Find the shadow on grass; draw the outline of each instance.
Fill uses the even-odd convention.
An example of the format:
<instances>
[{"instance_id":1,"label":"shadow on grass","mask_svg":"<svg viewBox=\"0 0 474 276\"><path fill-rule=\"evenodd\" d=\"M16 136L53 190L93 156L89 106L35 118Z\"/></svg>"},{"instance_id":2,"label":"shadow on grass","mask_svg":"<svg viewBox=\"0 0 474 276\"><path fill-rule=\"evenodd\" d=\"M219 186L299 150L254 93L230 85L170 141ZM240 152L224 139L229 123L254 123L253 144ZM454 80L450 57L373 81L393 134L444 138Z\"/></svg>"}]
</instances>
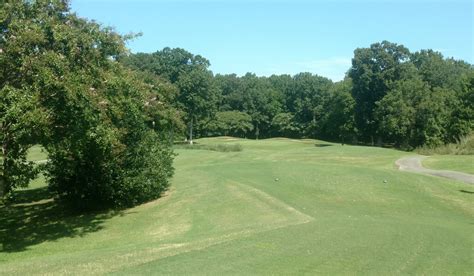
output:
<instances>
[{"instance_id":1,"label":"shadow on grass","mask_svg":"<svg viewBox=\"0 0 474 276\"><path fill-rule=\"evenodd\" d=\"M332 144L324 143L318 143L314 145L316 146L314 147L325 147L334 146Z\"/></svg>"},{"instance_id":2,"label":"shadow on grass","mask_svg":"<svg viewBox=\"0 0 474 276\"><path fill-rule=\"evenodd\" d=\"M16 191L14 199L7 205L0 205L0 252L17 252L25 250L30 246L47 241L53 241L61 238L83 236L88 233L97 231L102 229L102 223L106 220L121 213L116 211L112 212L79 214L74 214L54 202L50 193L46 187L30 190Z\"/></svg>"},{"instance_id":3,"label":"shadow on grass","mask_svg":"<svg viewBox=\"0 0 474 276\"><path fill-rule=\"evenodd\" d=\"M474 194L474 191L469 191L465 190L461 189L463 190L459 190L460 192L470 194Z\"/></svg>"}]
</instances>

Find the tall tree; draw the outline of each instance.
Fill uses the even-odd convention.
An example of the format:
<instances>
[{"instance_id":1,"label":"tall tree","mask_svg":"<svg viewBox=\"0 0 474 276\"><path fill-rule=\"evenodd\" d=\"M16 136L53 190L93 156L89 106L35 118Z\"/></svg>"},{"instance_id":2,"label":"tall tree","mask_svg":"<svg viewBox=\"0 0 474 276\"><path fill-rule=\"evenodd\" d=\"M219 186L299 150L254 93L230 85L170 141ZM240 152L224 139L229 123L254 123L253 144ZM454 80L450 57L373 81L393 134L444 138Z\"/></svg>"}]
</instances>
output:
<instances>
[{"instance_id":1,"label":"tall tree","mask_svg":"<svg viewBox=\"0 0 474 276\"><path fill-rule=\"evenodd\" d=\"M216 112L217 92L213 84L212 73L202 68L193 70L187 74L181 75L177 82L180 92L178 98L179 104L181 108L186 114L185 118L187 122L189 143L193 145L194 130L196 123L200 122L204 124L212 118Z\"/></svg>"},{"instance_id":2,"label":"tall tree","mask_svg":"<svg viewBox=\"0 0 474 276\"><path fill-rule=\"evenodd\" d=\"M380 121L379 128L379 132L387 141L395 143L397 146L409 149L414 147L423 145L436 146L447 142L449 120L450 122L451 110L448 104L456 99L454 91L446 88L432 87L418 76L413 78L397 81L393 87L383 99L377 103L377 107L375 111L376 116Z\"/></svg>"},{"instance_id":3,"label":"tall tree","mask_svg":"<svg viewBox=\"0 0 474 276\"><path fill-rule=\"evenodd\" d=\"M374 115L374 110L377 102L381 100L387 93L392 82L403 79L406 74L407 68L405 64L408 60L410 55L409 50L402 45L395 44L387 41L373 44L368 48L359 48L354 51L354 57L352 60L352 66L349 72L349 76L353 81L352 94L356 102L355 109L355 116L357 127L362 135L362 139L369 141L373 144L377 132L379 121Z\"/></svg>"},{"instance_id":4,"label":"tall tree","mask_svg":"<svg viewBox=\"0 0 474 276\"><path fill-rule=\"evenodd\" d=\"M178 95L176 99L175 107L183 111L188 131L189 142L192 144L196 123L204 123L214 116L217 108L216 104L219 98L218 91L213 82L213 75L208 69L210 64L208 60L199 55L194 55L181 48L165 48L152 54L140 53L121 58L120 60L129 67L150 72L167 79L178 87Z\"/></svg>"},{"instance_id":5,"label":"tall tree","mask_svg":"<svg viewBox=\"0 0 474 276\"><path fill-rule=\"evenodd\" d=\"M448 137L448 141L454 141L460 139L460 138L469 134L474 130L474 69L471 68L470 72L463 77L461 81L461 90L457 94L456 100L449 102L449 107L450 105L452 111L448 129L449 136Z\"/></svg>"},{"instance_id":6,"label":"tall tree","mask_svg":"<svg viewBox=\"0 0 474 276\"><path fill-rule=\"evenodd\" d=\"M317 138L320 121L324 113L324 108L325 102L328 98L330 88L332 83L329 79L309 73L301 73L294 76L294 87L290 95L287 99L288 100L293 103L290 110L295 113L295 119L304 133L305 136L315 138Z\"/></svg>"},{"instance_id":7,"label":"tall tree","mask_svg":"<svg viewBox=\"0 0 474 276\"><path fill-rule=\"evenodd\" d=\"M346 79L335 84L331 87L330 94L323 108L324 114L321 120L319 130L321 137L327 139L338 140L342 143L352 142L356 136L357 132L354 119L354 110L355 102L351 94L352 84L351 79L347 78Z\"/></svg>"},{"instance_id":8,"label":"tall tree","mask_svg":"<svg viewBox=\"0 0 474 276\"><path fill-rule=\"evenodd\" d=\"M239 78L236 74L224 75L216 74L214 82L216 87L219 91L218 95L220 96L219 101L218 107L220 111L243 110L242 106L243 100L242 82L242 78Z\"/></svg>"},{"instance_id":9,"label":"tall tree","mask_svg":"<svg viewBox=\"0 0 474 276\"><path fill-rule=\"evenodd\" d=\"M222 112L217 112L215 119L210 122L206 127L208 135L222 135L227 136L229 135L239 137L246 137L249 132L253 130L252 120L251 116L246 113L238 111L224 111Z\"/></svg>"},{"instance_id":10,"label":"tall tree","mask_svg":"<svg viewBox=\"0 0 474 276\"><path fill-rule=\"evenodd\" d=\"M294 117L292 113L277 113L273 118L271 122L271 125L273 130L272 134L277 136L288 137L297 137L300 130L296 124Z\"/></svg>"},{"instance_id":11,"label":"tall tree","mask_svg":"<svg viewBox=\"0 0 474 276\"><path fill-rule=\"evenodd\" d=\"M428 83L432 87L448 88L459 92L462 88L462 79L472 70L472 66L465 62L456 60L452 58L445 59L441 53L431 50L421 50L410 55L410 59L417 69L418 74L421 76L422 80Z\"/></svg>"},{"instance_id":12,"label":"tall tree","mask_svg":"<svg viewBox=\"0 0 474 276\"><path fill-rule=\"evenodd\" d=\"M272 118L281 111L282 103L282 96L277 90L273 89L267 79L263 77L259 78L254 74L248 73L242 77L242 110L251 116L254 127L254 135L256 139L258 139L263 136L269 136L270 124Z\"/></svg>"}]
</instances>

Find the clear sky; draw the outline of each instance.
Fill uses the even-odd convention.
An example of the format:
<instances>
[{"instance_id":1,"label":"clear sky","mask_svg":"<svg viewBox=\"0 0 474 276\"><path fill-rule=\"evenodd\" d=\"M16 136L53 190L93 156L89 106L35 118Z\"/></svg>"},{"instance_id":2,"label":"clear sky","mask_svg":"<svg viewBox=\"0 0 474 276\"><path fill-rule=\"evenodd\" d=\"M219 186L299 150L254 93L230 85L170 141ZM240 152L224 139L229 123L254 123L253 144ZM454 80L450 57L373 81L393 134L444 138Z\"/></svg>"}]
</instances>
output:
<instances>
[{"instance_id":1,"label":"clear sky","mask_svg":"<svg viewBox=\"0 0 474 276\"><path fill-rule=\"evenodd\" d=\"M293 74L300 72L311 72L336 80L341 80L350 66L354 49L385 40L405 45L412 51L430 48L441 52L446 56L464 60L472 64L474 59L473 40L473 5L471 0L370 0L352 1L346 0L320 1L298 0L176 0L72 0L71 7L79 16L93 19L107 26L113 26L120 33L143 32L143 36L127 44L133 52L152 52L167 47L180 47L209 59L213 73L235 73L241 75L251 71L258 75Z\"/></svg>"}]
</instances>

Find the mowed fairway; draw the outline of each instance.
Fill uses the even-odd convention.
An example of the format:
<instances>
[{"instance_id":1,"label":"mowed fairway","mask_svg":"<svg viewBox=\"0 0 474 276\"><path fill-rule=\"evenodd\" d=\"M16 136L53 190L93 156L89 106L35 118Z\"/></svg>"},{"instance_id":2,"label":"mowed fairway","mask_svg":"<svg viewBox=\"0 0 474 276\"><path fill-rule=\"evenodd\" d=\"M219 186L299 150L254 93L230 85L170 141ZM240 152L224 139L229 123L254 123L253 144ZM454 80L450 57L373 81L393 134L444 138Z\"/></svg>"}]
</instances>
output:
<instances>
[{"instance_id":1,"label":"mowed fairway","mask_svg":"<svg viewBox=\"0 0 474 276\"><path fill-rule=\"evenodd\" d=\"M474 238L474 186L440 178L398 171L394 164L397 159L411 154L388 149L342 145L310 140L272 139L259 141L224 138L200 139L201 144L240 143L244 150L239 152L222 152L178 149L175 163L176 171L170 191L161 199L125 211L75 216L62 214L52 202L42 199L48 193L42 188L23 192L25 201L9 207L1 207L0 232L2 246L0 250L0 274L75 274L84 275L110 273L125 274L305 274L439 274L472 275L474 268L473 252ZM25 202L30 194L34 195L35 202Z\"/></svg>"},{"instance_id":2,"label":"mowed fairway","mask_svg":"<svg viewBox=\"0 0 474 276\"><path fill-rule=\"evenodd\" d=\"M423 165L428 168L444 170L450 170L468 173L470 174L474 174L474 155L435 155L423 160Z\"/></svg>"}]
</instances>

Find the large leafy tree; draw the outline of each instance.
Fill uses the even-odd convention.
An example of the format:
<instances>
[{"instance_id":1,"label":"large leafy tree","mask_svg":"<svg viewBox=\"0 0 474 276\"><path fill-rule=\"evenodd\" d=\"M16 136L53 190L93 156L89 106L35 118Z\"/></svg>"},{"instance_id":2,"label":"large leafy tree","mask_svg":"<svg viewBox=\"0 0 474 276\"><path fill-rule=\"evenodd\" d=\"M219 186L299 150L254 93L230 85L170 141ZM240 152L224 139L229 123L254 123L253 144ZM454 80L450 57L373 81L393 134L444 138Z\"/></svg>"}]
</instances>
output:
<instances>
[{"instance_id":1,"label":"large leafy tree","mask_svg":"<svg viewBox=\"0 0 474 276\"><path fill-rule=\"evenodd\" d=\"M217 112L214 120L209 123L206 128L209 135L223 135L227 136L229 135L239 137L246 137L249 132L253 129L252 120L251 116L246 113L238 111L223 111L221 112Z\"/></svg>"},{"instance_id":2,"label":"large leafy tree","mask_svg":"<svg viewBox=\"0 0 474 276\"><path fill-rule=\"evenodd\" d=\"M243 85L242 78L238 77L236 74L224 75L217 74L214 79L214 82L218 91L218 95L220 96L219 101L218 107L219 111L242 110L243 99L243 95L242 86Z\"/></svg>"},{"instance_id":3,"label":"large leafy tree","mask_svg":"<svg viewBox=\"0 0 474 276\"><path fill-rule=\"evenodd\" d=\"M290 137L297 137L300 130L296 124L294 117L292 113L279 113L274 116L271 122L271 125L273 130L273 134L277 136Z\"/></svg>"},{"instance_id":4,"label":"large leafy tree","mask_svg":"<svg viewBox=\"0 0 474 276\"><path fill-rule=\"evenodd\" d=\"M355 126L354 115L354 110L355 102L351 94L352 82L348 78L340 82L334 84L331 88L329 96L323 108L324 112L320 124L319 131L322 137L327 139L338 140L342 143L352 142L356 136L357 130Z\"/></svg>"},{"instance_id":5,"label":"large leafy tree","mask_svg":"<svg viewBox=\"0 0 474 276\"><path fill-rule=\"evenodd\" d=\"M198 122L204 125L208 123L212 119L216 112L217 92L213 83L212 73L204 68L198 68L186 74L181 75L177 83L180 91L178 97L179 107L186 113L185 117L188 127L188 133L189 143L193 145L194 129Z\"/></svg>"},{"instance_id":6,"label":"large leafy tree","mask_svg":"<svg viewBox=\"0 0 474 276\"><path fill-rule=\"evenodd\" d=\"M377 103L377 107L374 114L380 119L379 131L387 141L392 142L399 147L408 148L424 145L435 146L447 142L449 134L448 133L451 115L450 103L456 100L455 92L446 88L432 87L426 82L415 76L414 78L397 81L393 87L383 99Z\"/></svg>"},{"instance_id":7,"label":"large leafy tree","mask_svg":"<svg viewBox=\"0 0 474 276\"><path fill-rule=\"evenodd\" d=\"M4 140L9 142L4 159L7 178L16 172L25 172L13 165L20 163L24 169L31 165L24 162L25 149L34 142L40 142L47 148L51 160L47 166L50 188L57 193L58 197L77 208L87 209L114 206L129 206L157 197L168 185L168 180L172 172L172 152L159 141L154 133L147 125L146 109L147 95L155 92L140 76L124 68L115 60L126 53L122 37L109 28L104 28L95 23L80 18L69 12L67 1L11 1L2 6L1 64L3 69L1 79L3 86L1 96L8 100L2 101L1 122L10 132ZM31 176L23 173L21 183ZM15 122L12 115L24 112L24 116L16 116Z\"/></svg>"},{"instance_id":8,"label":"large leafy tree","mask_svg":"<svg viewBox=\"0 0 474 276\"><path fill-rule=\"evenodd\" d=\"M219 98L218 91L215 87L212 73L208 69L210 64L208 60L199 55L194 55L181 48L165 48L152 54L142 53L134 54L119 58L123 63L132 68L150 72L168 80L178 88L178 94L174 106L184 112L183 117L188 128L188 135L190 143L192 143L194 134L194 130L197 123L204 125L214 116L217 109L216 104Z\"/></svg>"},{"instance_id":9,"label":"large leafy tree","mask_svg":"<svg viewBox=\"0 0 474 276\"><path fill-rule=\"evenodd\" d=\"M291 102L290 106L295 115L295 119L304 133L303 134L308 137L316 138L324 112L324 107L329 95L329 90L332 84L332 83L329 79L309 73L301 73L294 76L294 85L287 100Z\"/></svg>"},{"instance_id":10,"label":"large leafy tree","mask_svg":"<svg viewBox=\"0 0 474 276\"><path fill-rule=\"evenodd\" d=\"M251 116L254 128L254 135L257 140L260 137L269 135L270 127L270 123L273 117L281 111L282 105L282 94L271 86L267 79L263 77L258 77L254 74L247 73L246 75L242 77L242 84L241 91L242 95L241 102L241 106L242 110Z\"/></svg>"},{"instance_id":11,"label":"large leafy tree","mask_svg":"<svg viewBox=\"0 0 474 276\"><path fill-rule=\"evenodd\" d=\"M472 107L474 103L473 99L470 99L469 86L470 80L474 74L473 66L468 63L450 58L445 59L441 53L430 50L422 50L411 55L411 60L416 67L418 73L422 79L426 82L434 89L441 89L447 95L452 95L444 109L450 113L445 136L442 142L452 142L467 134L473 130L474 118L472 114Z\"/></svg>"},{"instance_id":12,"label":"large leafy tree","mask_svg":"<svg viewBox=\"0 0 474 276\"><path fill-rule=\"evenodd\" d=\"M171 106L173 102L175 102L178 95L178 88L167 80L160 77L148 71L136 71L136 75L147 85L146 89L145 102L146 122L149 127L153 129L158 136L172 144L175 136L175 132L181 133L185 128L184 121L183 123L184 112L176 107Z\"/></svg>"},{"instance_id":13,"label":"large leafy tree","mask_svg":"<svg viewBox=\"0 0 474 276\"><path fill-rule=\"evenodd\" d=\"M410 59L416 68L418 73L423 81L427 82L432 87L437 87L448 88L459 92L462 88L462 80L472 70L472 66L465 62L449 58L445 59L441 53L431 50L421 50L410 55Z\"/></svg>"},{"instance_id":14,"label":"large leafy tree","mask_svg":"<svg viewBox=\"0 0 474 276\"><path fill-rule=\"evenodd\" d=\"M388 92L392 82L403 79L405 75L410 75L407 73L409 66L404 65L409 59L409 50L402 45L395 44L387 41L379 43L374 43L368 48L359 48L354 51L354 57L352 60L352 66L348 73L353 82L352 94L355 100L355 118L357 126L364 140L373 143L376 136L379 122L378 118L374 116L374 112L377 102L381 100Z\"/></svg>"},{"instance_id":15,"label":"large leafy tree","mask_svg":"<svg viewBox=\"0 0 474 276\"><path fill-rule=\"evenodd\" d=\"M424 82L418 78L405 80L396 83L391 91L381 100L377 103L377 107L375 111L375 116L380 120L379 127L379 132L383 134L385 140L394 142L397 146L401 146L407 149L413 143L416 135L415 131L417 114L417 110L416 109L422 99L427 98L430 94L430 87Z\"/></svg>"},{"instance_id":16,"label":"large leafy tree","mask_svg":"<svg viewBox=\"0 0 474 276\"><path fill-rule=\"evenodd\" d=\"M474 69L471 69L469 73L464 76L461 81L461 90L456 93L457 97L454 101L449 102L449 107L450 105L452 111L448 129L449 136L447 137L449 141L456 140L474 131Z\"/></svg>"}]
</instances>

